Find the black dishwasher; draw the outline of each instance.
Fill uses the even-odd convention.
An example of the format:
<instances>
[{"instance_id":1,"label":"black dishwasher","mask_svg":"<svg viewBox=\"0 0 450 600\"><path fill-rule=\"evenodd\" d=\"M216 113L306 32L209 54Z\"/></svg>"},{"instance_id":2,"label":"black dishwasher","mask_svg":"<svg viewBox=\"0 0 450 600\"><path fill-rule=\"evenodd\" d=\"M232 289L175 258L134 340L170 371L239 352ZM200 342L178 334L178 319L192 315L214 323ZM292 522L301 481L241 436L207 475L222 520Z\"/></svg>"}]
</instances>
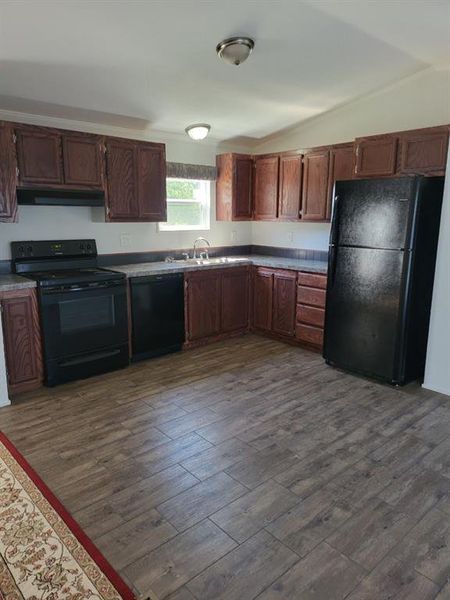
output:
<instances>
[{"instance_id":1,"label":"black dishwasher","mask_svg":"<svg viewBox=\"0 0 450 600\"><path fill-rule=\"evenodd\" d=\"M132 360L136 361L180 350L185 339L184 316L184 278L181 273L130 278L131 292L132 334Z\"/></svg>"}]
</instances>

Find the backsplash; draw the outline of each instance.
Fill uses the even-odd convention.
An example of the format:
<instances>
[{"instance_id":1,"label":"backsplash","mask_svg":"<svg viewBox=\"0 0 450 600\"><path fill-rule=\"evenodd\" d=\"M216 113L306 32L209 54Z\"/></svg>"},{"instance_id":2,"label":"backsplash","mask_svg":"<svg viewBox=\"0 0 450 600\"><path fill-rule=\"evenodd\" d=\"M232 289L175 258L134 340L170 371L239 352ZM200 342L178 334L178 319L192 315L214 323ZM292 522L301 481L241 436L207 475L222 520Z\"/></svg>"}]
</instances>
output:
<instances>
[{"instance_id":1,"label":"backsplash","mask_svg":"<svg viewBox=\"0 0 450 600\"><path fill-rule=\"evenodd\" d=\"M239 245L237 246L221 246L211 247L209 251L210 256L230 256L255 254L280 257L299 259L319 260L326 261L328 257L327 251L306 249L284 248L271 246L251 245ZM110 267L114 265L164 261L167 257L182 258L182 254L186 252L192 255L192 248L183 248L185 249L158 250L146 252L116 253L98 255L98 263L100 267ZM0 274L6 274L11 272L11 261L3 259L0 263Z\"/></svg>"},{"instance_id":2,"label":"backsplash","mask_svg":"<svg viewBox=\"0 0 450 600\"><path fill-rule=\"evenodd\" d=\"M278 247L274 246L252 245L251 248L251 253L256 254L297 259L319 260L326 261L328 260L328 251L322 250L318 250L295 248Z\"/></svg>"}]
</instances>

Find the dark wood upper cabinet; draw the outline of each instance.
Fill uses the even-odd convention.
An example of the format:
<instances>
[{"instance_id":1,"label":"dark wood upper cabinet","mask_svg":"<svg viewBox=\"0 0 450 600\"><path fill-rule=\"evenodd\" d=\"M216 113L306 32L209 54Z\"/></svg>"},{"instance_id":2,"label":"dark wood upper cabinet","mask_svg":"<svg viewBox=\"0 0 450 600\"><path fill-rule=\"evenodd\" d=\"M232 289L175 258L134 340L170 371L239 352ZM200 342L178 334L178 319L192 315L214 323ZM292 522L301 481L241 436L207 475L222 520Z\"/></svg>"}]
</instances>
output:
<instances>
[{"instance_id":1,"label":"dark wood upper cabinet","mask_svg":"<svg viewBox=\"0 0 450 600\"><path fill-rule=\"evenodd\" d=\"M221 296L222 300L221 313L221 328L222 332L229 332L246 329L249 323L249 271L248 267L233 268L224 269L222 276L222 291Z\"/></svg>"},{"instance_id":2,"label":"dark wood upper cabinet","mask_svg":"<svg viewBox=\"0 0 450 600\"><path fill-rule=\"evenodd\" d=\"M301 218L305 221L323 221L327 219L328 209L328 197L329 189L328 185L329 169L329 148L310 151L304 155L304 166L302 196Z\"/></svg>"},{"instance_id":3,"label":"dark wood upper cabinet","mask_svg":"<svg viewBox=\"0 0 450 600\"><path fill-rule=\"evenodd\" d=\"M167 220L166 183L166 172L165 149L163 145L138 144L137 149L137 181L138 195L139 221L163 222Z\"/></svg>"},{"instance_id":4,"label":"dark wood upper cabinet","mask_svg":"<svg viewBox=\"0 0 450 600\"><path fill-rule=\"evenodd\" d=\"M14 134L11 126L0 123L0 222L15 222L17 218L16 181L17 177L16 170L16 159L14 141Z\"/></svg>"},{"instance_id":5,"label":"dark wood upper cabinet","mask_svg":"<svg viewBox=\"0 0 450 600\"><path fill-rule=\"evenodd\" d=\"M186 286L186 293L185 297L186 305L186 324L187 340L192 341L215 336L220 334L221 330L221 270L209 270L207 271L199 271L186 274L185 278Z\"/></svg>"},{"instance_id":6,"label":"dark wood upper cabinet","mask_svg":"<svg viewBox=\"0 0 450 600\"><path fill-rule=\"evenodd\" d=\"M299 215L301 200L302 170L302 155L282 155L280 158L280 175L279 190L278 213L278 219L290 221L299 219Z\"/></svg>"},{"instance_id":7,"label":"dark wood upper cabinet","mask_svg":"<svg viewBox=\"0 0 450 600\"><path fill-rule=\"evenodd\" d=\"M273 271L268 269L260 268L253 269L253 326L258 329L269 331L272 329L273 290Z\"/></svg>"},{"instance_id":8,"label":"dark wood upper cabinet","mask_svg":"<svg viewBox=\"0 0 450 600\"><path fill-rule=\"evenodd\" d=\"M91 135L64 134L62 137L63 161L64 165L64 184L83 187L102 189L104 187L103 180L103 158L101 138Z\"/></svg>"},{"instance_id":9,"label":"dark wood upper cabinet","mask_svg":"<svg viewBox=\"0 0 450 600\"><path fill-rule=\"evenodd\" d=\"M253 214L253 178L254 162L252 157L236 155L233 162L233 171L234 194L235 200L233 208L233 220L248 220L252 218Z\"/></svg>"},{"instance_id":10,"label":"dark wood upper cabinet","mask_svg":"<svg viewBox=\"0 0 450 600\"><path fill-rule=\"evenodd\" d=\"M279 165L279 155L275 156L266 156L256 157L255 162L255 177L254 216L255 220L272 220L277 218L278 208L278 187Z\"/></svg>"},{"instance_id":11,"label":"dark wood upper cabinet","mask_svg":"<svg viewBox=\"0 0 450 600\"><path fill-rule=\"evenodd\" d=\"M119 140L108 138L106 143L107 185L107 219L110 221L130 221L138 218L139 212L137 186L137 175L136 148L133 142Z\"/></svg>"},{"instance_id":12,"label":"dark wood upper cabinet","mask_svg":"<svg viewBox=\"0 0 450 600\"><path fill-rule=\"evenodd\" d=\"M42 381L42 359L37 298L35 288L10 292L4 292L0 294L0 303L1 307L8 385L11 394L22 392L40 386Z\"/></svg>"},{"instance_id":13,"label":"dark wood upper cabinet","mask_svg":"<svg viewBox=\"0 0 450 600\"><path fill-rule=\"evenodd\" d=\"M240 154L229 153L216 156L217 175L216 186L216 219L220 221L230 221L251 220L253 215L253 178L254 162L252 156Z\"/></svg>"},{"instance_id":14,"label":"dark wood upper cabinet","mask_svg":"<svg viewBox=\"0 0 450 600\"><path fill-rule=\"evenodd\" d=\"M61 139L61 135L50 130L32 129L26 129L16 128L17 144L17 157L19 173L19 185L25 186L33 184L48 185L64 183L62 158Z\"/></svg>"},{"instance_id":15,"label":"dark wood upper cabinet","mask_svg":"<svg viewBox=\"0 0 450 600\"><path fill-rule=\"evenodd\" d=\"M295 332L296 305L297 283L297 272L291 271L275 270L273 278L273 311L272 330L276 333L286 336L294 336Z\"/></svg>"},{"instance_id":16,"label":"dark wood upper cabinet","mask_svg":"<svg viewBox=\"0 0 450 600\"><path fill-rule=\"evenodd\" d=\"M408 132L401 134L400 139L401 148L400 173L405 174L445 174L449 136L447 128L441 128L437 130L426 131Z\"/></svg>"},{"instance_id":17,"label":"dark wood upper cabinet","mask_svg":"<svg viewBox=\"0 0 450 600\"><path fill-rule=\"evenodd\" d=\"M158 222L166 220L166 185L165 150L164 145L131 141L114 138L107 138L105 144L106 148L107 182L107 220L119 222Z\"/></svg>"},{"instance_id":18,"label":"dark wood upper cabinet","mask_svg":"<svg viewBox=\"0 0 450 600\"><path fill-rule=\"evenodd\" d=\"M330 147L330 159L329 168L328 191L327 218L328 220L331 215L331 211L333 196L334 185L336 181L348 180L353 178L354 172L354 150L353 143L349 143L347 144L337 145Z\"/></svg>"},{"instance_id":19,"label":"dark wood upper cabinet","mask_svg":"<svg viewBox=\"0 0 450 600\"><path fill-rule=\"evenodd\" d=\"M368 177L391 176L395 174L396 170L398 139L397 135L382 135L380 136L374 136L363 138L357 138L355 142L355 177Z\"/></svg>"}]
</instances>

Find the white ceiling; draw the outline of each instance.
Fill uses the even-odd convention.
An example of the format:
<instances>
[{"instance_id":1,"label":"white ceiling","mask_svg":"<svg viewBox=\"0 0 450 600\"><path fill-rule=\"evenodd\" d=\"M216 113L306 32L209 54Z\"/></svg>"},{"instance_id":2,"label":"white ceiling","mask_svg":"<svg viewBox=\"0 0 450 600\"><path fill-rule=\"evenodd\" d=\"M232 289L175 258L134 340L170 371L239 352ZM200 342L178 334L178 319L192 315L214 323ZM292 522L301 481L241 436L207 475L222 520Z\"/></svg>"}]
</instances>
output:
<instances>
[{"instance_id":1,"label":"white ceiling","mask_svg":"<svg viewBox=\"0 0 450 600\"><path fill-rule=\"evenodd\" d=\"M450 0L221 0L85 1L1 0L0 5L0 108L143 129L148 128L181 133L188 124L200 121L212 124L212 137L220 140L243 136L258 139L314 116L432 65L441 64L450 57ZM238 68L222 63L215 54L215 46L223 37L248 34L256 40L255 50L247 62Z\"/></svg>"}]
</instances>

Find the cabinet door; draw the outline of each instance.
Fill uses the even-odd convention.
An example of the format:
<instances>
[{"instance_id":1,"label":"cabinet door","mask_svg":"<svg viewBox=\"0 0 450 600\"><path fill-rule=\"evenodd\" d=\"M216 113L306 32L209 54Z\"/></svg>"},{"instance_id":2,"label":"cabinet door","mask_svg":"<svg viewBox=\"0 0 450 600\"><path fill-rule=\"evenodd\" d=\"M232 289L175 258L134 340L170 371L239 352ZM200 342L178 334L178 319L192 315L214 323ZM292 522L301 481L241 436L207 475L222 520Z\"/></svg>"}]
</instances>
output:
<instances>
[{"instance_id":1,"label":"cabinet door","mask_svg":"<svg viewBox=\"0 0 450 600\"><path fill-rule=\"evenodd\" d=\"M274 273L273 296L273 313L272 330L277 333L287 336L294 336L295 330L297 273L296 272L286 271L277 271Z\"/></svg>"},{"instance_id":2,"label":"cabinet door","mask_svg":"<svg viewBox=\"0 0 450 600\"><path fill-rule=\"evenodd\" d=\"M253 282L253 324L255 328L270 331L272 327L273 288L273 271L261 268L254 269Z\"/></svg>"},{"instance_id":3,"label":"cabinet door","mask_svg":"<svg viewBox=\"0 0 450 600\"><path fill-rule=\"evenodd\" d=\"M8 377L8 382L11 393L15 393L39 386L42 380L42 361L37 300L35 290L22 290L18 292L5 292L0 299L4 337L5 354Z\"/></svg>"},{"instance_id":4,"label":"cabinet door","mask_svg":"<svg viewBox=\"0 0 450 600\"><path fill-rule=\"evenodd\" d=\"M0 222L13 222L17 220L16 180L16 160L13 136L13 132L10 126L0 126Z\"/></svg>"},{"instance_id":5,"label":"cabinet door","mask_svg":"<svg viewBox=\"0 0 450 600\"><path fill-rule=\"evenodd\" d=\"M138 175L137 184L138 194L139 216L139 221L159 222L163 222L167 220L166 196L166 172L165 153L164 146L156 146L144 144L137 145L137 169Z\"/></svg>"},{"instance_id":6,"label":"cabinet door","mask_svg":"<svg viewBox=\"0 0 450 600\"><path fill-rule=\"evenodd\" d=\"M107 219L111 221L130 221L137 220L139 215L139 210L137 192L136 147L134 143L124 141L106 140L107 187Z\"/></svg>"},{"instance_id":7,"label":"cabinet door","mask_svg":"<svg viewBox=\"0 0 450 600\"><path fill-rule=\"evenodd\" d=\"M329 164L329 149L307 153L304 157L304 174L302 194L302 201L301 216L302 220L317 221L323 221L327 219L328 201L328 186Z\"/></svg>"},{"instance_id":8,"label":"cabinet door","mask_svg":"<svg viewBox=\"0 0 450 600\"><path fill-rule=\"evenodd\" d=\"M280 156L280 182L279 199L278 218L281 220L298 220L299 216L301 197L302 169L302 155L294 156Z\"/></svg>"},{"instance_id":9,"label":"cabinet door","mask_svg":"<svg viewBox=\"0 0 450 600\"><path fill-rule=\"evenodd\" d=\"M427 132L406 133L401 136L401 161L400 172L405 173L424 174L436 172L445 172L446 166L448 143L448 131L442 129L442 131L426 133Z\"/></svg>"},{"instance_id":10,"label":"cabinet door","mask_svg":"<svg viewBox=\"0 0 450 600\"><path fill-rule=\"evenodd\" d=\"M355 149L356 157L355 176L360 177L385 176L394 175L396 170L397 148L398 138L393 135L384 135L357 139Z\"/></svg>"},{"instance_id":11,"label":"cabinet door","mask_svg":"<svg viewBox=\"0 0 450 600\"><path fill-rule=\"evenodd\" d=\"M38 131L23 129L16 130L17 140L17 156L19 172L19 185L42 184L63 184L63 174L61 150L61 136L57 133Z\"/></svg>"},{"instance_id":12,"label":"cabinet door","mask_svg":"<svg viewBox=\"0 0 450 600\"><path fill-rule=\"evenodd\" d=\"M254 216L256 220L271 220L277 218L278 186L279 156L269 157L256 158L255 163L255 199L254 197L255 207Z\"/></svg>"},{"instance_id":13,"label":"cabinet door","mask_svg":"<svg viewBox=\"0 0 450 600\"><path fill-rule=\"evenodd\" d=\"M247 220L252 218L253 212L253 208L252 187L254 163L252 157L242 156L234 156L233 165L233 220Z\"/></svg>"},{"instance_id":14,"label":"cabinet door","mask_svg":"<svg viewBox=\"0 0 450 600\"><path fill-rule=\"evenodd\" d=\"M100 138L93 136L65 135L62 136L63 151L64 173L64 180L65 184L76 186L94 188L103 188L102 165L102 148Z\"/></svg>"},{"instance_id":15,"label":"cabinet door","mask_svg":"<svg viewBox=\"0 0 450 600\"><path fill-rule=\"evenodd\" d=\"M331 210L333 195L334 185L336 181L348 180L353 178L354 172L354 151L353 144L349 144L344 146L337 146L330 149L330 162L328 184L329 188L328 192L327 215L327 219L329 219L331 215Z\"/></svg>"},{"instance_id":16,"label":"cabinet door","mask_svg":"<svg viewBox=\"0 0 450 600\"><path fill-rule=\"evenodd\" d=\"M222 322L222 331L227 332L244 329L248 328L249 312L249 269L245 267L243 268L231 268L223 270L222 281L222 308L221 312Z\"/></svg>"},{"instance_id":17,"label":"cabinet door","mask_svg":"<svg viewBox=\"0 0 450 600\"><path fill-rule=\"evenodd\" d=\"M200 272L186 275L186 306L187 328L187 340L191 341L218 335L220 333L221 317L220 313L221 303L221 274L219 270L212 270L208 272Z\"/></svg>"}]
</instances>

